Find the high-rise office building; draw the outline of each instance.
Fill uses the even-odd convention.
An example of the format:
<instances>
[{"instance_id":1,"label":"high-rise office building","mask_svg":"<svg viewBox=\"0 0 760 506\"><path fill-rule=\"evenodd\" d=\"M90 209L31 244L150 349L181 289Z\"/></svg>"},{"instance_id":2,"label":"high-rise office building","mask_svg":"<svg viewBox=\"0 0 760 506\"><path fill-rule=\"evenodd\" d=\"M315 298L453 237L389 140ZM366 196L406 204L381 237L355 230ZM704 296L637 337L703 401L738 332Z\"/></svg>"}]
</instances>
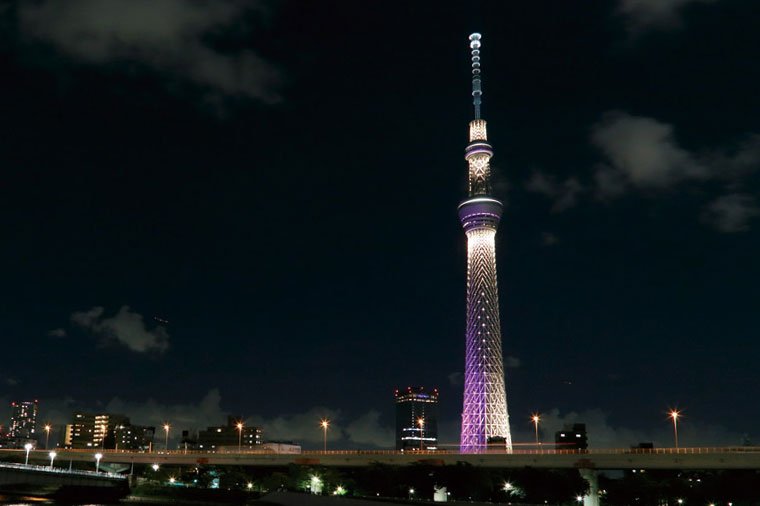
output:
<instances>
[{"instance_id":1,"label":"high-rise office building","mask_svg":"<svg viewBox=\"0 0 760 506\"><path fill-rule=\"evenodd\" d=\"M242 416L228 416L227 425L223 426L209 427L205 430L199 431L197 441L199 451L200 450L213 452L226 450L233 451L239 447L243 450L248 450L257 449L262 443L262 430L260 427L248 426L243 422Z\"/></svg>"},{"instance_id":2,"label":"high-rise office building","mask_svg":"<svg viewBox=\"0 0 760 506\"><path fill-rule=\"evenodd\" d=\"M396 416L396 449L405 451L418 450L433 450L438 448L438 392L436 388L431 391L425 391L423 387L407 387L407 389L395 390Z\"/></svg>"},{"instance_id":3,"label":"high-rise office building","mask_svg":"<svg viewBox=\"0 0 760 506\"><path fill-rule=\"evenodd\" d=\"M38 406L38 402L36 399L33 401L12 402L11 423L9 435L13 439L20 439L25 440L34 438L36 433L36 422Z\"/></svg>"},{"instance_id":4,"label":"high-rise office building","mask_svg":"<svg viewBox=\"0 0 760 506\"><path fill-rule=\"evenodd\" d=\"M495 237L503 209L503 204L492 196L490 160L493 155L492 147L487 143L486 121L481 118L481 34L473 33L470 37L474 118L469 125L469 143L465 151L465 158L468 164L468 198L458 205L458 214L467 238L466 352L464 390L460 450L463 454L484 452L490 444L510 452L512 447L506 400L495 252Z\"/></svg>"}]
</instances>

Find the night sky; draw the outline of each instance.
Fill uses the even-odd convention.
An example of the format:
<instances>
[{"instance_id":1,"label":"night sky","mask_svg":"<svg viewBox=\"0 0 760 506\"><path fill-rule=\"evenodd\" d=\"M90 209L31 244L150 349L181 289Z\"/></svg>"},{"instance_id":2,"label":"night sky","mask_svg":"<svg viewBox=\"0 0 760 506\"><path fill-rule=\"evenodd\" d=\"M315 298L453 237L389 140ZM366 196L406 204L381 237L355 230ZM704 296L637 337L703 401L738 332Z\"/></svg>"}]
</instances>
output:
<instances>
[{"instance_id":1,"label":"night sky","mask_svg":"<svg viewBox=\"0 0 760 506\"><path fill-rule=\"evenodd\" d=\"M472 116L467 35L482 32L483 112L495 152L496 193L507 205L496 242L508 401L515 443L532 440L531 412L543 413L547 440L562 422L587 422L591 447L625 446L643 441L672 445L667 409L683 409L678 440L686 445L739 444L744 436L760 441L757 358L760 228L760 64L760 3L750 0L644 0L433 2L122 0L0 2L0 231L0 334L3 344L0 402L39 397L42 421L65 424L74 409L122 411L141 424L170 421L176 430L220 423L228 412L264 426L265 438L295 439L307 447L320 444L319 417L332 419L331 445L348 448L392 445L393 389L415 384L440 390L442 443L458 443L464 361L466 241L455 211L465 194L467 125Z\"/></svg>"}]
</instances>

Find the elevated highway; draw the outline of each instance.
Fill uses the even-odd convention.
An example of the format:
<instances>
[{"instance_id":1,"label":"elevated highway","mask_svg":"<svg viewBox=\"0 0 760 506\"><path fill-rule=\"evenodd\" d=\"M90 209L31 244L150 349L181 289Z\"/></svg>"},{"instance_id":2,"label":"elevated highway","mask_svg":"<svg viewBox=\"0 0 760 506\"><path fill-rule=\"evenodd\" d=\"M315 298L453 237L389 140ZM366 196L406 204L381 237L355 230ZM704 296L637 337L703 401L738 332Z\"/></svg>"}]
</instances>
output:
<instances>
[{"instance_id":1,"label":"elevated highway","mask_svg":"<svg viewBox=\"0 0 760 506\"><path fill-rule=\"evenodd\" d=\"M520 450L509 453L490 452L486 454L461 454L451 451L417 451L404 453L393 451L349 451L305 452L294 454L278 454L270 452L245 451L232 453L209 453L174 451L149 453L124 451L57 450L56 462L60 465L70 462L92 462L94 466L96 452L103 455L101 463L180 465L223 465L279 467L292 464L346 467L366 466L376 463L395 465L408 465L418 463L427 463L433 465L451 465L461 462L483 467L514 468L532 467L550 469L570 468L607 470L658 469L706 470L711 469L760 469L760 447L717 447L710 448L591 450L584 451L566 450ZM0 460L23 459L24 450L0 450ZM30 462L42 462L48 460L48 451L31 451Z\"/></svg>"}]
</instances>

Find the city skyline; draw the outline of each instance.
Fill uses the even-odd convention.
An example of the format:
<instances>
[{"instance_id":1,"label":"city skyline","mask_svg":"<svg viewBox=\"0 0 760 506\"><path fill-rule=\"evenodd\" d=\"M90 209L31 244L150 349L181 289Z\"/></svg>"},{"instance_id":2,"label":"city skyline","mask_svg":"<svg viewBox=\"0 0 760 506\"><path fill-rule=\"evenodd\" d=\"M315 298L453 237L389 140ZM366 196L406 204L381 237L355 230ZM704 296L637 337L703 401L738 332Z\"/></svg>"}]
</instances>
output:
<instances>
[{"instance_id":1,"label":"city skyline","mask_svg":"<svg viewBox=\"0 0 760 506\"><path fill-rule=\"evenodd\" d=\"M440 389L439 442L458 444L462 397L466 251L453 203L461 201L464 178L461 148L470 114L467 35L477 29L488 43L487 116L494 159L494 195L507 206L496 245L511 423L515 444L534 440L530 414L539 412L547 435L569 423L587 423L590 446L672 442L668 411L679 408L679 444L738 444L745 433L756 442L758 409L747 396L758 379L751 360L757 350L754 310L758 296L758 171L760 152L755 51L760 8L747 0L673 3L659 10L624 0L597 1L582 8L553 0L525 6L481 1L479 9L431 3L369 5L238 2L233 6L175 0L178 11L116 0L110 11L89 0L62 14L52 2L18 3L0 12L4 30L1 156L6 179L0 192L0 220L7 237L1 260L0 332L14 355L0 370L0 405L39 398L38 423L62 423L75 411L125 413L140 425L214 426L229 413L243 413L252 424L302 435L316 449L323 443L319 419L331 419L327 442L348 447L393 446L393 403L386 400L398 385L435 385ZM191 41L177 54L177 40Z\"/></svg>"}]
</instances>

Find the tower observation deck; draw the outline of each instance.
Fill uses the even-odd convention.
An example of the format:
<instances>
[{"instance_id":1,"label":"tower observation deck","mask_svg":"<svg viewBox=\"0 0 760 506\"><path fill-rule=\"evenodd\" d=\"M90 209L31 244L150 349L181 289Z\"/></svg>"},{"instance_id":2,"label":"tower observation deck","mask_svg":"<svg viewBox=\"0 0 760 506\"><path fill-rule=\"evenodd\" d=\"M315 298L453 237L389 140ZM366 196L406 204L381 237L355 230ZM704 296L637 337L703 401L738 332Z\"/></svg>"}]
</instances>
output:
<instances>
[{"instance_id":1,"label":"tower observation deck","mask_svg":"<svg viewBox=\"0 0 760 506\"><path fill-rule=\"evenodd\" d=\"M481 34L475 32L469 36L472 62L472 92L475 118L469 123L469 143L465 151L465 159L468 164L468 198L459 204L458 213L467 238L467 252L466 343L465 376L460 449L460 453L482 453L491 445L495 448L511 450L512 446L506 399L495 253L495 238L503 207L502 203L491 196L491 175L490 162L493 152L487 141L486 121L480 118L482 96L480 60Z\"/></svg>"}]
</instances>

